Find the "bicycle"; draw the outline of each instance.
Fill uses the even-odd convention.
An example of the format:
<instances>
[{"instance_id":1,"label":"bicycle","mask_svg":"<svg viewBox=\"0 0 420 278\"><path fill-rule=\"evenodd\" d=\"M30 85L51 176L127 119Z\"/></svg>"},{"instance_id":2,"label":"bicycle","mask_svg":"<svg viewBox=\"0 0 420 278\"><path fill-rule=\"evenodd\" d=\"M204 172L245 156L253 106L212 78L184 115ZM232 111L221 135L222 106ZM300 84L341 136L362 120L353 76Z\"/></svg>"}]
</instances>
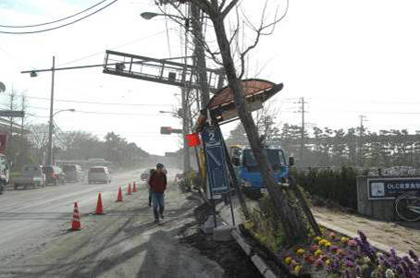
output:
<instances>
[{"instance_id":1,"label":"bicycle","mask_svg":"<svg viewBox=\"0 0 420 278\"><path fill-rule=\"evenodd\" d=\"M394 203L396 213L399 218L406 221L411 222L415 222L420 220L420 193L406 193L399 195L395 200L395 205Z\"/></svg>"}]
</instances>

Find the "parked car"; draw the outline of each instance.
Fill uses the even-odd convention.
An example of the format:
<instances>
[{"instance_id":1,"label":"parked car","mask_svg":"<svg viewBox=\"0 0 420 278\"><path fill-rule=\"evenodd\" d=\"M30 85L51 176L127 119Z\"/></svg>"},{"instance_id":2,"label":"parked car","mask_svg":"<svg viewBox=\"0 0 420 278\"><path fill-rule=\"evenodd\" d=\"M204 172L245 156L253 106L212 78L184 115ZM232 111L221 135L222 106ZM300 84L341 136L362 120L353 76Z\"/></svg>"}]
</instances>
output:
<instances>
[{"instance_id":1,"label":"parked car","mask_svg":"<svg viewBox=\"0 0 420 278\"><path fill-rule=\"evenodd\" d=\"M146 169L141 173L140 178L143 182L144 181L148 180L150 174L150 170L152 169Z\"/></svg>"},{"instance_id":2,"label":"parked car","mask_svg":"<svg viewBox=\"0 0 420 278\"><path fill-rule=\"evenodd\" d=\"M0 154L0 194L2 194L5 189L6 186L9 182L9 167L8 165L6 156L2 154Z\"/></svg>"},{"instance_id":3,"label":"parked car","mask_svg":"<svg viewBox=\"0 0 420 278\"><path fill-rule=\"evenodd\" d=\"M65 184L66 178L66 176L62 169L57 166L43 166L42 168L44 173L46 177L46 183L47 185L50 184L56 185L60 183L63 184Z\"/></svg>"},{"instance_id":4,"label":"parked car","mask_svg":"<svg viewBox=\"0 0 420 278\"><path fill-rule=\"evenodd\" d=\"M14 189L18 189L20 187L24 187L25 189L29 186L34 188L43 187L45 186L46 179L46 175L43 173L42 166L34 164L29 164L31 165L24 165L22 168L21 175L17 177L12 178L11 180L11 184L13 184Z\"/></svg>"},{"instance_id":5,"label":"parked car","mask_svg":"<svg viewBox=\"0 0 420 278\"><path fill-rule=\"evenodd\" d=\"M90 168L88 174L88 182L89 184L99 182L106 183L110 183L111 181L111 175L107 167L103 166L96 166Z\"/></svg>"},{"instance_id":6,"label":"parked car","mask_svg":"<svg viewBox=\"0 0 420 278\"><path fill-rule=\"evenodd\" d=\"M67 165L63 165L63 170L66 176L66 181L72 182L76 182L83 181L85 177L85 172L83 171L81 166L76 164L65 164Z\"/></svg>"}]
</instances>

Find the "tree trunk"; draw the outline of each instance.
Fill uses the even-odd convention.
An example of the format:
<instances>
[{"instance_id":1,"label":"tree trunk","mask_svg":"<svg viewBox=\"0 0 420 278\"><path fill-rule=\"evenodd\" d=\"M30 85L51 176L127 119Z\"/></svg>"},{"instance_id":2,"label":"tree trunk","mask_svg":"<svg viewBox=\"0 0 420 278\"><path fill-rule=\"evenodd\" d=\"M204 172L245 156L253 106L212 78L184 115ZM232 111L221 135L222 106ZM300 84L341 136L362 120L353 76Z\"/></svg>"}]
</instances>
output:
<instances>
[{"instance_id":1,"label":"tree trunk","mask_svg":"<svg viewBox=\"0 0 420 278\"><path fill-rule=\"evenodd\" d=\"M285 194L282 194L274 178L274 174L266 156L262 150L257 129L253 119L247 108L247 104L244 97L243 89L237 76L235 66L232 57L229 44L224 26L223 19L219 13L210 17L214 25L216 35L229 85L233 92L234 100L238 113L240 119L244 127L253 153L257 162L265 184L269 193L270 199L273 203L276 215L282 226L282 231L287 243L293 243L304 240L308 237L306 227L304 223L290 203Z\"/></svg>"}]
</instances>

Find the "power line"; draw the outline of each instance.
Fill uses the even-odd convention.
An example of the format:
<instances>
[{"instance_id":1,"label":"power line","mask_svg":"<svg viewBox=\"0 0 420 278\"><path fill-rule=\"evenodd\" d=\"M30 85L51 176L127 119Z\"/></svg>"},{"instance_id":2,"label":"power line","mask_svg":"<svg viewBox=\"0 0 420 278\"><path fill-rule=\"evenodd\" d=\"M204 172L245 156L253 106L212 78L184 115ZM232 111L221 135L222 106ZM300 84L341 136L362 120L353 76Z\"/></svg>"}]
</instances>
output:
<instances>
[{"instance_id":1,"label":"power line","mask_svg":"<svg viewBox=\"0 0 420 278\"><path fill-rule=\"evenodd\" d=\"M104 105L123 106L153 106L157 107L168 106L172 106L172 104L155 104L135 103L115 103L103 102L87 101L79 100L59 99L54 99L54 101L72 103L91 104L100 105ZM28 96L26 96L27 98L41 100L45 100L49 101L51 99L47 98Z\"/></svg>"},{"instance_id":2,"label":"power line","mask_svg":"<svg viewBox=\"0 0 420 278\"><path fill-rule=\"evenodd\" d=\"M166 32L165 30L158 32L148 36L136 39L126 43L119 45L115 47L112 47L112 49L118 49L134 43L148 39ZM63 66L77 62L85 59L93 57L99 55L103 55L103 51L99 52L97 52L92 54L81 57L76 59L59 65L59 66ZM172 29L173 28L169 29L172 30Z\"/></svg>"},{"instance_id":3,"label":"power line","mask_svg":"<svg viewBox=\"0 0 420 278\"><path fill-rule=\"evenodd\" d=\"M84 10L69 16L53 21L38 24L28 25L0 25L0 27L7 28L29 28L43 26L59 22L74 17L92 9L101 4L107 1L108 0L103 0L85 9Z\"/></svg>"},{"instance_id":4,"label":"power line","mask_svg":"<svg viewBox=\"0 0 420 278\"><path fill-rule=\"evenodd\" d=\"M94 15L99 12L110 6L119 0L114 0L114 1L87 15L70 22L62 25L45 29L41 30L30 31L20 32L16 32L0 31L0 33L7 34L19 35L22 34L32 34L50 31L62 28L76 23L93 15Z\"/></svg>"}]
</instances>

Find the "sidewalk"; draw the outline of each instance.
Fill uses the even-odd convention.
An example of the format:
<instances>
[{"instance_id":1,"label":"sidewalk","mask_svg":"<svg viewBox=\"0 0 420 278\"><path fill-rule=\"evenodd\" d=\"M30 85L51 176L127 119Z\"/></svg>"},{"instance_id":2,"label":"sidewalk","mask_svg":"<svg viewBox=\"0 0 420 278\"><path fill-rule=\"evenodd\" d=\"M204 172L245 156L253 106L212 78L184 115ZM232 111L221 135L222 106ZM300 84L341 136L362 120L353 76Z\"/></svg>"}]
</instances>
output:
<instances>
[{"instance_id":1,"label":"sidewalk","mask_svg":"<svg viewBox=\"0 0 420 278\"><path fill-rule=\"evenodd\" d=\"M369 240L375 245L374 242L381 244L388 251L392 247L403 253L407 253L411 248L416 254L420 254L420 222L412 223L402 222L398 223L381 221L372 219L356 214L348 214L341 212L319 207L313 207L312 211L319 224L329 226L332 228L336 227L348 231L350 236L356 235L358 229L364 232Z\"/></svg>"}]
</instances>

